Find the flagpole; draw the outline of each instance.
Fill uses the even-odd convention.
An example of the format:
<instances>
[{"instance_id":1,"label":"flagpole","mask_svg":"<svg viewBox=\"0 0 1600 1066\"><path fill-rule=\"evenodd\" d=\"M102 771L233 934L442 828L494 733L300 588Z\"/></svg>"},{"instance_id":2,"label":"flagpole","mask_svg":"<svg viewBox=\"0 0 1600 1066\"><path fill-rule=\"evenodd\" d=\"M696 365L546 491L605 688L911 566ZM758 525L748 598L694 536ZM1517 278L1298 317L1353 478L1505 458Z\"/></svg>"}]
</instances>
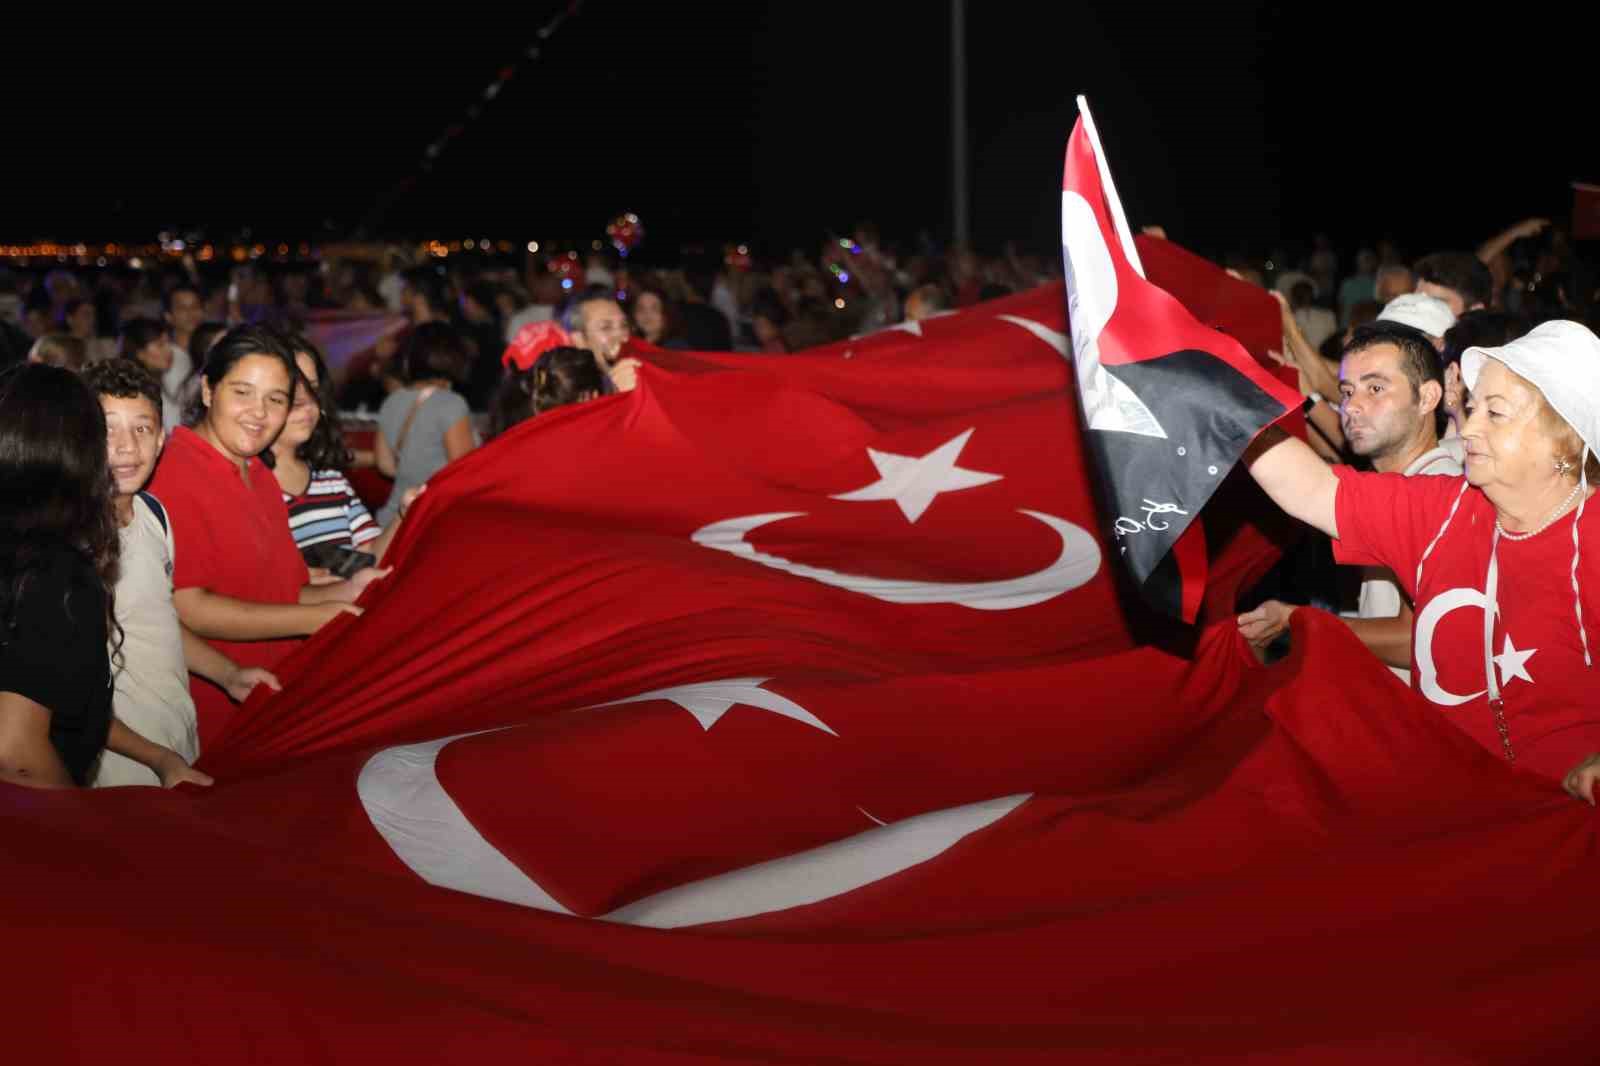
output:
<instances>
[{"instance_id":1,"label":"flagpole","mask_svg":"<svg viewBox=\"0 0 1600 1066\"><path fill-rule=\"evenodd\" d=\"M1097 167L1116 229L1126 257L1132 267L1141 277L1145 277L1145 272L1109 168L1086 97L1079 94L1077 101L1080 116L1093 146Z\"/></svg>"},{"instance_id":2,"label":"flagpole","mask_svg":"<svg viewBox=\"0 0 1600 1066\"><path fill-rule=\"evenodd\" d=\"M952 226L953 240L956 245L969 245L971 237L968 180L968 142L966 105L965 0L950 0L951 34L950 57L951 68Z\"/></svg>"}]
</instances>

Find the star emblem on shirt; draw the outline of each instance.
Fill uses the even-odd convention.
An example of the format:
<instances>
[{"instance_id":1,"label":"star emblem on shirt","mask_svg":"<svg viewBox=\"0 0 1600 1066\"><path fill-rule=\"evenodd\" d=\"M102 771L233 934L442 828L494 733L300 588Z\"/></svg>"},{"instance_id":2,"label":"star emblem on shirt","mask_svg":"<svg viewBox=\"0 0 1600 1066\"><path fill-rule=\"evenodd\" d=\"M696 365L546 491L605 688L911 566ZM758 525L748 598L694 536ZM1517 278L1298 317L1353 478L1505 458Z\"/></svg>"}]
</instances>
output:
<instances>
[{"instance_id":1,"label":"star emblem on shirt","mask_svg":"<svg viewBox=\"0 0 1600 1066\"><path fill-rule=\"evenodd\" d=\"M1520 650L1516 649L1508 632L1504 640L1502 653L1493 657L1494 662L1500 671L1502 685L1508 684L1510 680L1518 678L1534 683L1526 668L1526 661L1536 653L1537 649Z\"/></svg>"}]
</instances>

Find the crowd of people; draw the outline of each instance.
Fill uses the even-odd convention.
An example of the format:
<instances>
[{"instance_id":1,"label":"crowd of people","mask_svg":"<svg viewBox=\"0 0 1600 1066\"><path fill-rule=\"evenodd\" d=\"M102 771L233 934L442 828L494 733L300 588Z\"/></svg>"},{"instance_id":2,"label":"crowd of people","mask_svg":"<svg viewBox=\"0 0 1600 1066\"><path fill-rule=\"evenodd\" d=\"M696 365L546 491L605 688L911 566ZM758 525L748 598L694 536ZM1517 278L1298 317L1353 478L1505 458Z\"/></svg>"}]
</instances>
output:
<instances>
[{"instance_id":1,"label":"crowd of people","mask_svg":"<svg viewBox=\"0 0 1600 1066\"><path fill-rule=\"evenodd\" d=\"M438 470L530 417L633 386L650 347L776 355L978 303L1061 277L1053 257L896 248L867 223L811 254L760 262L743 247L688 252L674 268L644 268L608 250L524 256L411 254L397 246L345 245L315 265L243 263L210 277L191 260L154 269L16 271L0 276L0 365L0 434L0 779L37 786L208 783L191 764L256 686L279 687L273 670L302 639L343 615L358 615L361 591L388 573L382 562L410 503ZM1318 566L1300 566L1237 619L1242 637L1263 656L1283 644L1296 609L1333 609L1372 652L1488 748L1558 779L1591 803L1600 764L1600 715L1589 684L1591 629L1600 624L1600 533L1584 505L1600 479L1600 348L1590 327L1597 287L1570 240L1542 219L1517 224L1473 250L1406 258L1388 243L1356 252L1345 272L1331 242L1319 237L1300 255L1224 259L1235 276L1270 289L1281 304L1282 346L1271 354L1294 373L1308 402L1308 442L1268 433L1251 456L1251 471L1282 508L1324 534L1338 560L1364 567L1351 602ZM336 368L306 333L306 318L318 310L404 315L404 328ZM348 476L364 465L393 480L388 497L369 509ZM349 413L372 415L371 447L350 447Z\"/></svg>"}]
</instances>

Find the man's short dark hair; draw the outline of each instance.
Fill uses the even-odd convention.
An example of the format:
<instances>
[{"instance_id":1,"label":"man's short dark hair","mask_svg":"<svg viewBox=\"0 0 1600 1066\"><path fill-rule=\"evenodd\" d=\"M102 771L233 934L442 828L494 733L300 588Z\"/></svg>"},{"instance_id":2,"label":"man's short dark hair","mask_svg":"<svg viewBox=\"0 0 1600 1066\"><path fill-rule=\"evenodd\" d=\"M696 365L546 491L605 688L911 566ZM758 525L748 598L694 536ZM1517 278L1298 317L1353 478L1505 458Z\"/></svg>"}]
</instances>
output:
<instances>
[{"instance_id":1,"label":"man's short dark hair","mask_svg":"<svg viewBox=\"0 0 1600 1066\"><path fill-rule=\"evenodd\" d=\"M1461 295L1465 309L1470 309L1476 305L1488 306L1493 294L1493 281L1489 269L1474 254L1466 252L1444 251L1431 254L1418 261L1414 268L1419 280L1455 291Z\"/></svg>"},{"instance_id":2,"label":"man's short dark hair","mask_svg":"<svg viewBox=\"0 0 1600 1066\"><path fill-rule=\"evenodd\" d=\"M1466 349L1473 347L1500 347L1524 335L1531 328L1522 317L1509 313L1481 309L1466 312L1444 333L1442 360L1445 366L1458 362Z\"/></svg>"},{"instance_id":3,"label":"man's short dark hair","mask_svg":"<svg viewBox=\"0 0 1600 1066\"><path fill-rule=\"evenodd\" d=\"M96 395L125 399L145 398L153 405L157 419L161 417L163 408L160 382L142 364L130 359L108 359L90 365L81 372L82 379Z\"/></svg>"},{"instance_id":4,"label":"man's short dark hair","mask_svg":"<svg viewBox=\"0 0 1600 1066\"><path fill-rule=\"evenodd\" d=\"M1420 385L1426 381L1432 381L1443 387L1443 372L1439 355L1428 336L1413 327L1391 321L1376 321L1355 328L1341 352L1341 358L1384 344L1394 345L1400 353L1400 367L1411 386L1414 399L1420 397Z\"/></svg>"},{"instance_id":5,"label":"man's short dark hair","mask_svg":"<svg viewBox=\"0 0 1600 1066\"><path fill-rule=\"evenodd\" d=\"M206 294L199 285L187 281L183 281L162 292L161 301L161 306L164 313L171 313L174 299L177 294L186 292L194 294L203 307L207 298Z\"/></svg>"}]
</instances>

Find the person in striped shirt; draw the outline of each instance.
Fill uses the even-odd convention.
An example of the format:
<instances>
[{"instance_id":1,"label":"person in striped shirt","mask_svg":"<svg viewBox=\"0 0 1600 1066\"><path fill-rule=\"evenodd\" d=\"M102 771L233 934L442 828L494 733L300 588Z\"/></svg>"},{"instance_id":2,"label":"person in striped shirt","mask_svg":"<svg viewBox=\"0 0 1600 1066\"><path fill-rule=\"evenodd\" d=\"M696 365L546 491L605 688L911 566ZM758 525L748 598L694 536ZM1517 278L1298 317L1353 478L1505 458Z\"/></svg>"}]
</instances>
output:
<instances>
[{"instance_id":1,"label":"person in striped shirt","mask_svg":"<svg viewBox=\"0 0 1600 1066\"><path fill-rule=\"evenodd\" d=\"M350 457L333 411L331 382L325 361L315 345L302 336L290 338L304 387L296 389L294 402L284 428L270 449L271 463L289 513L290 531L309 567L333 568L346 548L366 551L381 560L399 520L387 531L379 527L342 472Z\"/></svg>"}]
</instances>

